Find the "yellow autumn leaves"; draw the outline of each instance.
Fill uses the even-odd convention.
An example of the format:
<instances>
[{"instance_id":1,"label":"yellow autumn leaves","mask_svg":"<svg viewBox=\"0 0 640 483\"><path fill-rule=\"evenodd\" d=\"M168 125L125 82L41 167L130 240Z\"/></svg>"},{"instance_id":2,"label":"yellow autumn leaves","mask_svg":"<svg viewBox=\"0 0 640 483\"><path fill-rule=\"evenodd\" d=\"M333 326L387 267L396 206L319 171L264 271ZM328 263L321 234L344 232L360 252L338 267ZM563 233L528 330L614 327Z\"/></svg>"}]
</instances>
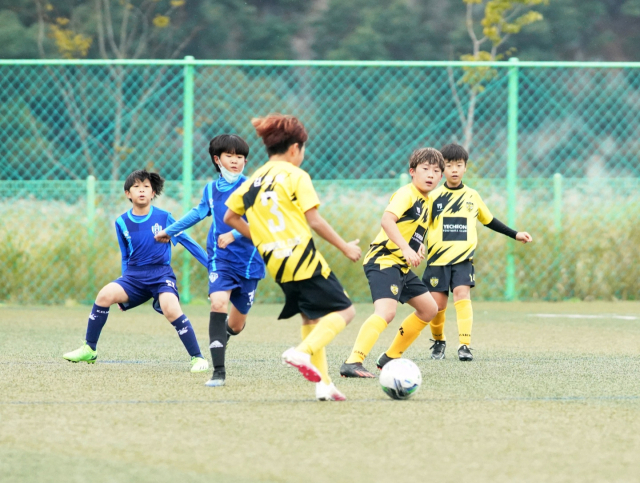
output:
<instances>
[{"instance_id":1,"label":"yellow autumn leaves","mask_svg":"<svg viewBox=\"0 0 640 483\"><path fill-rule=\"evenodd\" d=\"M92 44L92 38L81 33L74 32L68 25L69 19L61 17L57 17L55 24L50 25L50 36L54 41L59 52L63 58L69 59L73 59L86 57Z\"/></svg>"}]
</instances>

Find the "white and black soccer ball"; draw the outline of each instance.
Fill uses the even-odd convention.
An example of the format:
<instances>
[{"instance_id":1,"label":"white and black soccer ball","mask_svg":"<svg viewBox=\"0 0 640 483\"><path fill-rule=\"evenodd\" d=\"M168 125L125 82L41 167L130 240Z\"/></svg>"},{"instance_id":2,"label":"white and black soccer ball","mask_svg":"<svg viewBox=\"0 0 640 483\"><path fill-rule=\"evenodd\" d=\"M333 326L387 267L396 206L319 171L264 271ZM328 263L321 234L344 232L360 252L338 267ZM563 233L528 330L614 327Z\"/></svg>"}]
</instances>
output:
<instances>
[{"instance_id":1,"label":"white and black soccer ball","mask_svg":"<svg viewBox=\"0 0 640 483\"><path fill-rule=\"evenodd\" d=\"M380 383L383 390L389 397L400 400L407 399L414 395L418 390L421 384L422 380L421 372L415 363L408 359L398 358L391 361L384 365L379 378Z\"/></svg>"}]
</instances>

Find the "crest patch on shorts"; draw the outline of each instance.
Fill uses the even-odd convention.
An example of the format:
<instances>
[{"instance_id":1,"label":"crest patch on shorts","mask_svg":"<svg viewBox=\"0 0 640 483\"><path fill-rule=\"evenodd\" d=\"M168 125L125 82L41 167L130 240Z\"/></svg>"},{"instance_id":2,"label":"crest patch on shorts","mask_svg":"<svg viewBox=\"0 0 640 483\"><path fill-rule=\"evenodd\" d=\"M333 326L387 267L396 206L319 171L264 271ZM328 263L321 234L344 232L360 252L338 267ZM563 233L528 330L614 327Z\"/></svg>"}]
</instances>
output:
<instances>
[{"instance_id":1,"label":"crest patch on shorts","mask_svg":"<svg viewBox=\"0 0 640 483\"><path fill-rule=\"evenodd\" d=\"M439 281L439 279L435 277L431 277L430 279L430 283L432 287L436 287L438 285Z\"/></svg>"},{"instance_id":2,"label":"crest patch on shorts","mask_svg":"<svg viewBox=\"0 0 640 483\"><path fill-rule=\"evenodd\" d=\"M397 295L398 293L398 286L394 284L390 286L390 289L393 295Z\"/></svg>"}]
</instances>

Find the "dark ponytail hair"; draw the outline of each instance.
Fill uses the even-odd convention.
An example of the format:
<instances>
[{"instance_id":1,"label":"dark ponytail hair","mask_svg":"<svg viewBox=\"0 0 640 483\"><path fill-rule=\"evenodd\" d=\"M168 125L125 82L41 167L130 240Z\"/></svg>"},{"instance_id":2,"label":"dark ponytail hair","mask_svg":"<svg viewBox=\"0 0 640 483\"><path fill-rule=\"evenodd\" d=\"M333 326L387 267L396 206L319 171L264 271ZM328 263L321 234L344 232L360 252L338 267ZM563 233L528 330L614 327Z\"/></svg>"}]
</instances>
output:
<instances>
[{"instance_id":1,"label":"dark ponytail hair","mask_svg":"<svg viewBox=\"0 0 640 483\"><path fill-rule=\"evenodd\" d=\"M160 196L163 190L165 179L161 177L158 173L150 172L143 169L134 171L126 178L124 185L124 192L130 191L131 187L137 182L142 182L149 180L153 190L155 192L155 196Z\"/></svg>"}]
</instances>

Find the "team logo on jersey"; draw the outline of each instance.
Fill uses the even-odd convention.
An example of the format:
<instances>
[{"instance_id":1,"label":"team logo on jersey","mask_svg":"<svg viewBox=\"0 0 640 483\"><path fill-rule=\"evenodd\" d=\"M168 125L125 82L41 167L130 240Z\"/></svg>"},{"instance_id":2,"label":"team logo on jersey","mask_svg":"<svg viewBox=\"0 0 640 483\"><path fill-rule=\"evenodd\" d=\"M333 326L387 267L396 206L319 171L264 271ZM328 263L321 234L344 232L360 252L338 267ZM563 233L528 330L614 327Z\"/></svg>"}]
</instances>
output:
<instances>
[{"instance_id":1,"label":"team logo on jersey","mask_svg":"<svg viewBox=\"0 0 640 483\"><path fill-rule=\"evenodd\" d=\"M151 229L154 235L157 235L161 230L162 232L162 227L157 223L154 225L153 225Z\"/></svg>"},{"instance_id":2,"label":"team logo on jersey","mask_svg":"<svg viewBox=\"0 0 640 483\"><path fill-rule=\"evenodd\" d=\"M430 279L430 283L432 287L436 287L438 285L439 281L439 279L435 277L431 277Z\"/></svg>"},{"instance_id":3,"label":"team logo on jersey","mask_svg":"<svg viewBox=\"0 0 640 483\"><path fill-rule=\"evenodd\" d=\"M421 213L421 209L418 205L416 208L416 210L418 215L422 214Z\"/></svg>"},{"instance_id":4,"label":"team logo on jersey","mask_svg":"<svg viewBox=\"0 0 640 483\"><path fill-rule=\"evenodd\" d=\"M394 284L390 286L390 290L394 296L398 294L398 286Z\"/></svg>"},{"instance_id":5,"label":"team logo on jersey","mask_svg":"<svg viewBox=\"0 0 640 483\"><path fill-rule=\"evenodd\" d=\"M466 204L467 209L469 212L473 211L474 207L474 203L470 201L467 201Z\"/></svg>"}]
</instances>

